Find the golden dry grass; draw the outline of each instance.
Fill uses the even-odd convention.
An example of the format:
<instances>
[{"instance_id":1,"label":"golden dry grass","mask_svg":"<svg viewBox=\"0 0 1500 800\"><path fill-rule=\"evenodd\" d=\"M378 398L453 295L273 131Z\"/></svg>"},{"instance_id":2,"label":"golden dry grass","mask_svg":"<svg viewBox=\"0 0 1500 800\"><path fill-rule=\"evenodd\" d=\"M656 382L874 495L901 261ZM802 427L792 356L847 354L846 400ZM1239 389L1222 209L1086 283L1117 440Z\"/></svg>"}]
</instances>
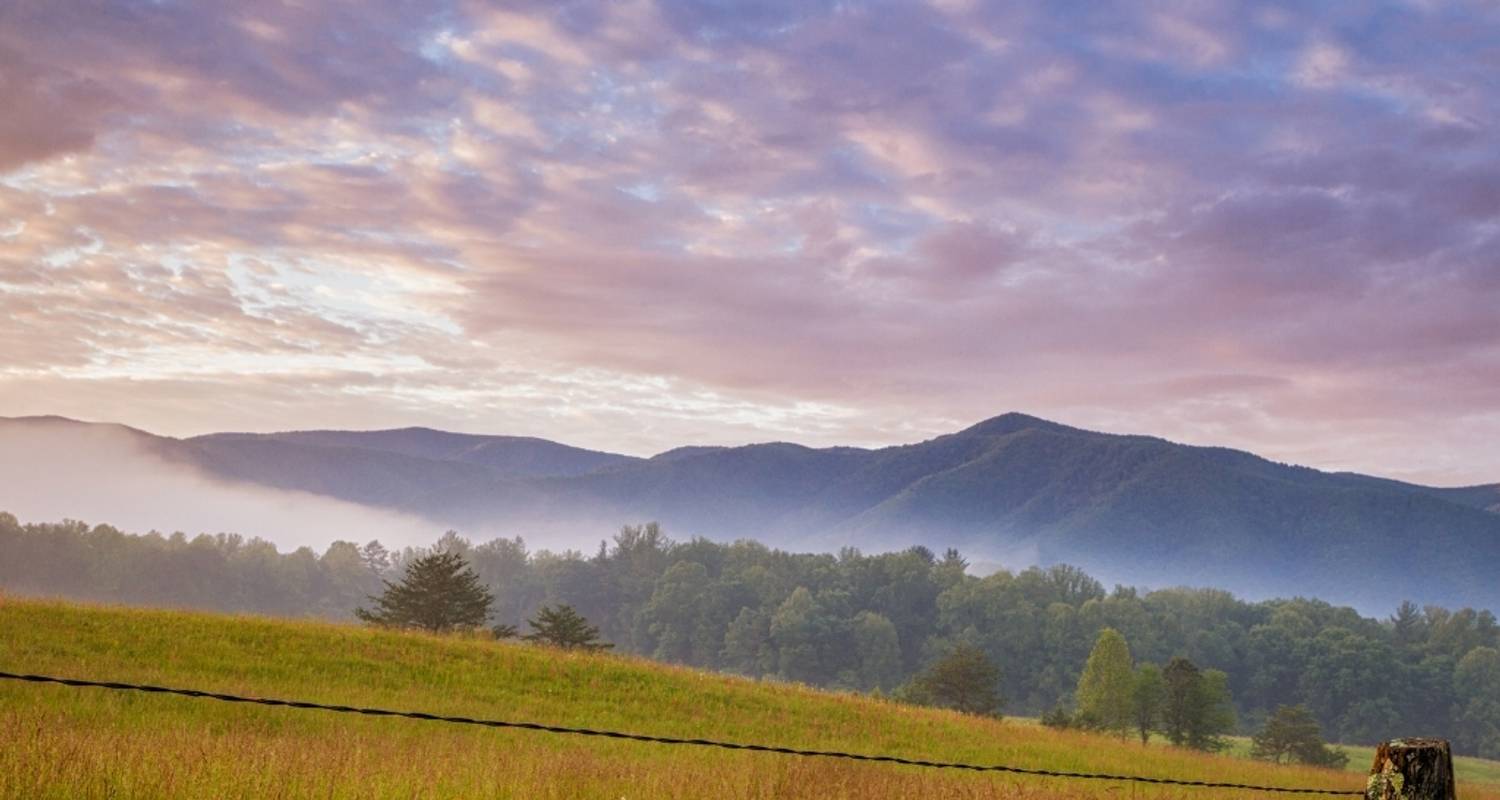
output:
<instances>
[{"instance_id":1,"label":"golden dry grass","mask_svg":"<svg viewBox=\"0 0 1500 800\"><path fill-rule=\"evenodd\" d=\"M934 759L1294 786L1359 788L1359 776L1317 769L1281 767L901 705L866 698L696 672L619 656L564 653L517 644L388 632L352 626L178 612L108 608L0 598L0 669L442 713ZM1245 798L1253 793L958 772L511 731L100 690L0 682L0 798L187 797L360 798L524 797L529 798L980 798ZM1460 787L1465 800L1500 800L1500 790Z\"/></svg>"}]
</instances>

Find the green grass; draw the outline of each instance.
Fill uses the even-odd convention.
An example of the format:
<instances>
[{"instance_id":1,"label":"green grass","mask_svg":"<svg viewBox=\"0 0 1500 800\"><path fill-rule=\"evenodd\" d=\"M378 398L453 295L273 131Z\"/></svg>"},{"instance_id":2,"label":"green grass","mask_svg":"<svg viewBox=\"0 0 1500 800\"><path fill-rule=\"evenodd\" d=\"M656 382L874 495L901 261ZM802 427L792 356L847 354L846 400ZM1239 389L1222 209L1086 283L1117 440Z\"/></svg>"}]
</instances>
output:
<instances>
[{"instance_id":1,"label":"green grass","mask_svg":"<svg viewBox=\"0 0 1500 800\"><path fill-rule=\"evenodd\" d=\"M1500 761L1464 756L1454 756L1454 773L1461 785L1488 785L1483 788L1500 790ZM1376 752L1373 746L1334 744L1330 746L1342 751L1350 757L1344 770L1362 775L1368 774ZM1225 736L1230 746L1220 753L1224 755L1244 759L1251 759L1251 738L1247 736ZM1040 721L1035 718L1012 717L1010 721L1014 723L1040 726ZM1157 736L1152 738L1152 746L1170 747L1169 743Z\"/></svg>"},{"instance_id":2,"label":"green grass","mask_svg":"<svg viewBox=\"0 0 1500 800\"><path fill-rule=\"evenodd\" d=\"M1464 756L1454 756L1454 771L1460 783L1489 784L1500 788L1500 761ZM1339 744L1333 746L1349 755L1347 770L1364 774L1368 773L1374 758L1375 750L1374 746L1347 745ZM1236 746L1247 758L1250 748L1249 737L1241 737Z\"/></svg>"},{"instance_id":3,"label":"green grass","mask_svg":"<svg viewBox=\"0 0 1500 800\"><path fill-rule=\"evenodd\" d=\"M226 692L631 731L961 761L1281 785L1359 788L1358 777L1332 771L1270 765L906 706L867 698L678 669L615 655L565 653L519 644L382 631L353 626L193 613L96 607L0 598L0 670L161 684ZM319 797L837 798L1018 796L1069 798L1247 797L1244 793L980 774L597 739L233 704L168 696L0 682L0 798ZM1464 797L1500 800L1500 790L1462 787Z\"/></svg>"}]
</instances>

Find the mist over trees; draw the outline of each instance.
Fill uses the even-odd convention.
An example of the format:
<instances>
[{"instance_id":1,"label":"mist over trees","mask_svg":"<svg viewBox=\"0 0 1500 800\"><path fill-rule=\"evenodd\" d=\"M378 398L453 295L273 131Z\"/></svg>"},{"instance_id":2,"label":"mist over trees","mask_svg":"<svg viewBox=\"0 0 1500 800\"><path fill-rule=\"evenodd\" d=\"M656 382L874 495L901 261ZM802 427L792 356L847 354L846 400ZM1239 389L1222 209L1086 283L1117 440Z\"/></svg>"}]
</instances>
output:
<instances>
[{"instance_id":1,"label":"mist over trees","mask_svg":"<svg viewBox=\"0 0 1500 800\"><path fill-rule=\"evenodd\" d=\"M1122 636L1136 665L1128 690L1152 698L1146 730L1165 730L1186 744L1213 731L1192 731L1181 714L1188 705L1233 697L1209 710L1243 731L1259 730L1279 706L1305 706L1329 741L1366 743L1401 734L1442 732L1461 753L1500 757L1500 627L1491 611L1401 605L1389 619L1377 620L1319 601L1299 598L1250 603L1214 589L1110 590L1076 568L1060 566L975 577L956 551L939 556L920 546L894 553L793 554L750 542L671 541L656 525L628 526L594 553L531 551L520 537L475 544L450 531L431 548L388 552L377 544L333 543L321 554L306 548L283 554L264 541L229 535L129 535L109 526L72 522L22 525L0 512L0 589L110 602L347 619L417 559L436 553L460 554L492 597L490 622L513 632L548 607L570 606L621 651L692 666L861 691L894 692L962 646L975 648L997 671L995 690L1008 714L1034 715L1055 707L1078 708L1080 680L1105 628ZM1112 709L1112 724L1140 732L1139 718L1122 721ZM1116 665L1109 668L1108 686L1122 686ZM1163 665L1155 676L1142 674L1148 664Z\"/></svg>"}]
</instances>

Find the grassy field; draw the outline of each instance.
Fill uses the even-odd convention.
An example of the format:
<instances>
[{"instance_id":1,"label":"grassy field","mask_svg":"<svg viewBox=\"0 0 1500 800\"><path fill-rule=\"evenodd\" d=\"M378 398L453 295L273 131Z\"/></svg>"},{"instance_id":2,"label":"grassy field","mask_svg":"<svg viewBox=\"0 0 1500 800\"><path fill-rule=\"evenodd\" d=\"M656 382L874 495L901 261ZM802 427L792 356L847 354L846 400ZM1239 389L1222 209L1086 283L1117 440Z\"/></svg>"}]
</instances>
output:
<instances>
[{"instance_id":1,"label":"grassy field","mask_svg":"<svg viewBox=\"0 0 1500 800\"><path fill-rule=\"evenodd\" d=\"M1500 761L1464 756L1454 756L1454 770L1461 787L1471 787L1500 792ZM1375 748L1371 746L1335 744L1331 746L1346 753L1350 758L1344 770L1361 775L1367 775L1374 758ZM1221 754L1249 760L1252 745L1251 738L1247 736L1226 736L1229 746ZM1009 721L1014 724L1040 726L1040 720L1032 717L1012 717ZM1154 736L1150 744L1155 747L1170 747L1169 743L1159 736Z\"/></svg>"},{"instance_id":2,"label":"grassy field","mask_svg":"<svg viewBox=\"0 0 1500 800\"><path fill-rule=\"evenodd\" d=\"M871 699L725 677L608 655L567 654L519 644L385 632L352 626L189 613L80 606L0 597L0 670L173 685L227 692L654 733L949 760L1294 786L1358 789L1363 781L1348 773L1264 764L893 704ZM1244 798L1252 793L967 773L498 730L5 681L0 683L0 798L313 797L741 798L1010 797L1063 798ZM1500 800L1500 787L1462 786L1464 799Z\"/></svg>"},{"instance_id":3,"label":"grassy field","mask_svg":"<svg viewBox=\"0 0 1500 800\"><path fill-rule=\"evenodd\" d=\"M1454 770L1459 781L1474 784L1491 784L1500 788L1500 761L1460 756L1454 756ZM1374 758L1375 747L1339 744L1333 746L1350 756L1346 769L1361 774L1367 774ZM1251 742L1249 737L1230 737L1231 746L1227 752L1238 757L1249 758Z\"/></svg>"}]
</instances>

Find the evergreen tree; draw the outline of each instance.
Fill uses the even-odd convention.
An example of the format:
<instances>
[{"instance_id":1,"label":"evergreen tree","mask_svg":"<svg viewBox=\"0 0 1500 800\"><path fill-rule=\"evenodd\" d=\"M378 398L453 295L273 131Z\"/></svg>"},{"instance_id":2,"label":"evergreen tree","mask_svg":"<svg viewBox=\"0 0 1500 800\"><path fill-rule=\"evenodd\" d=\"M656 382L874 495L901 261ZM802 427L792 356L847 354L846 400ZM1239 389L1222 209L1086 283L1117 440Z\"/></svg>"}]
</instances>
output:
<instances>
[{"instance_id":1,"label":"evergreen tree","mask_svg":"<svg viewBox=\"0 0 1500 800\"><path fill-rule=\"evenodd\" d=\"M383 576L390 568L391 564L389 552L378 540L371 540L360 549L360 557L362 562L369 571L377 576Z\"/></svg>"},{"instance_id":2,"label":"evergreen tree","mask_svg":"<svg viewBox=\"0 0 1500 800\"><path fill-rule=\"evenodd\" d=\"M969 714L997 715L1003 702L998 690L1000 674L998 669L981 650L969 644L960 644L914 679L905 695L918 702L950 708Z\"/></svg>"},{"instance_id":3,"label":"evergreen tree","mask_svg":"<svg viewBox=\"0 0 1500 800\"><path fill-rule=\"evenodd\" d=\"M1328 748L1322 737L1320 725L1306 707L1281 705L1268 719L1262 729L1252 737L1251 757L1281 763L1285 759L1313 765L1341 768L1347 764L1348 754Z\"/></svg>"},{"instance_id":4,"label":"evergreen tree","mask_svg":"<svg viewBox=\"0 0 1500 800\"><path fill-rule=\"evenodd\" d=\"M1106 628L1101 631L1089 656L1079 681L1076 694L1079 720L1083 726L1124 733L1132 727L1133 686L1132 661L1127 642L1121 634L1112 628Z\"/></svg>"},{"instance_id":5,"label":"evergreen tree","mask_svg":"<svg viewBox=\"0 0 1500 800\"><path fill-rule=\"evenodd\" d=\"M599 629L590 624L569 605L563 604L553 608L544 606L535 619L527 620L534 632L523 637L527 640L566 649L600 650L614 648L613 644L598 641Z\"/></svg>"},{"instance_id":6,"label":"evergreen tree","mask_svg":"<svg viewBox=\"0 0 1500 800\"><path fill-rule=\"evenodd\" d=\"M1401 603L1396 612L1389 620L1393 636L1397 643L1408 646L1414 645L1421 642L1425 633L1426 621L1420 608L1409 599Z\"/></svg>"},{"instance_id":7,"label":"evergreen tree","mask_svg":"<svg viewBox=\"0 0 1500 800\"><path fill-rule=\"evenodd\" d=\"M439 552L412 560L408 566L402 580L398 585L384 580L385 590L379 597L370 596L375 603L374 610L359 608L354 612L359 619L377 625L393 627L411 627L438 632L482 626L488 616L492 596L480 583L478 577L458 553Z\"/></svg>"}]
</instances>

